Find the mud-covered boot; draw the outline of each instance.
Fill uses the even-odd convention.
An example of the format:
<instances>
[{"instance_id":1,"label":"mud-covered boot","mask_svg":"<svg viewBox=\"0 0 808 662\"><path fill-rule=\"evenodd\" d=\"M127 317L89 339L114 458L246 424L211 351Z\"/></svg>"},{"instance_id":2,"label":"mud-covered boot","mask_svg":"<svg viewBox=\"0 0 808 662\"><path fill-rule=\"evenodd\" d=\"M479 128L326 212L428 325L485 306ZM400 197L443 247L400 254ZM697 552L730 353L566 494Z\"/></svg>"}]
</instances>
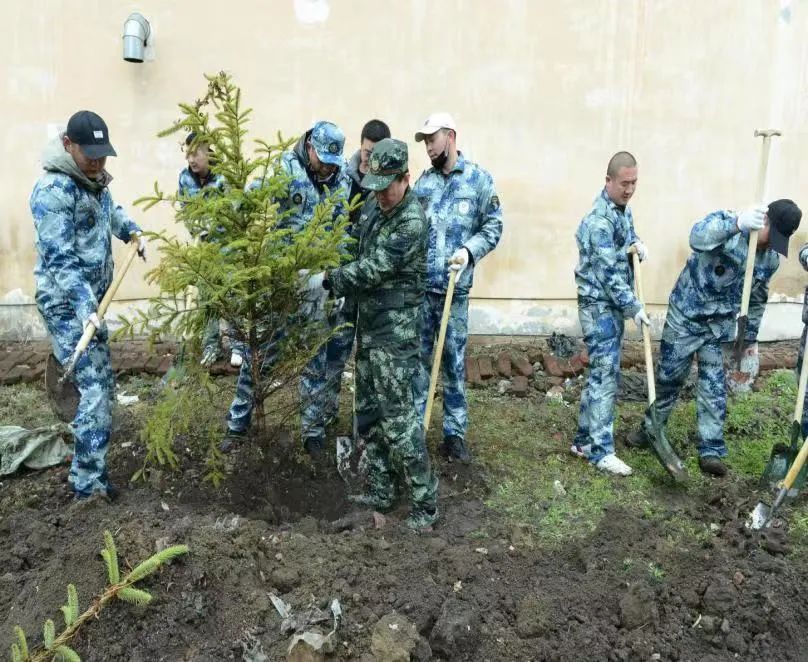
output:
<instances>
[{"instance_id":1,"label":"mud-covered boot","mask_svg":"<svg viewBox=\"0 0 808 662\"><path fill-rule=\"evenodd\" d=\"M391 511L394 505L394 501L392 497L388 497L369 492L361 494L354 494L348 495L348 500L352 503L360 507L369 508L378 512L385 513Z\"/></svg>"},{"instance_id":2,"label":"mud-covered boot","mask_svg":"<svg viewBox=\"0 0 808 662\"><path fill-rule=\"evenodd\" d=\"M650 446L651 440L649 435L646 431L644 426L641 427L630 434L626 439L626 445L631 448L640 449L646 449Z\"/></svg>"},{"instance_id":3,"label":"mud-covered boot","mask_svg":"<svg viewBox=\"0 0 808 662\"><path fill-rule=\"evenodd\" d=\"M702 473L718 477L726 476L728 469L720 457L710 455L712 456L699 456L699 467Z\"/></svg>"},{"instance_id":4,"label":"mud-covered boot","mask_svg":"<svg viewBox=\"0 0 808 662\"><path fill-rule=\"evenodd\" d=\"M431 509L423 508L414 508L405 522L407 527L417 532L429 532L433 530L433 527L438 518L438 511L436 506Z\"/></svg>"}]
</instances>

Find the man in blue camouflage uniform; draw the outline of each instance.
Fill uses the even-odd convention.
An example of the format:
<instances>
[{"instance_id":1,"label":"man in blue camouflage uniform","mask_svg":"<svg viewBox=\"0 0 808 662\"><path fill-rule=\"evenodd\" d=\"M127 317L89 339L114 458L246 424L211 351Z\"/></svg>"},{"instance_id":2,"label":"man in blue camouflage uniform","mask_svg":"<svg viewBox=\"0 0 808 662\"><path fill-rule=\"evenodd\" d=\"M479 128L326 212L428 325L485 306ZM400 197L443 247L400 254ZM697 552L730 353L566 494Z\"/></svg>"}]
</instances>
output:
<instances>
[{"instance_id":1,"label":"man in blue camouflage uniform","mask_svg":"<svg viewBox=\"0 0 808 662\"><path fill-rule=\"evenodd\" d=\"M395 504L397 482L403 482L408 489L411 508L406 524L414 530L428 530L437 519L437 479L431 468L420 418L416 410L413 393L413 377L418 368L421 330L421 308L425 290L426 268L427 221L418 199L409 187L408 156L406 143L384 138L375 147L369 162L369 171L362 181L363 187L375 191L374 198L368 200L363 208L359 225L359 247L356 259L321 276L322 286L336 297L351 295L358 301L356 411L358 432L366 441L366 455L368 462L368 490L364 495L352 495L353 501L385 512Z\"/></svg>"},{"instance_id":2,"label":"man in blue camouflage uniform","mask_svg":"<svg viewBox=\"0 0 808 662\"><path fill-rule=\"evenodd\" d=\"M281 167L290 179L287 196L278 201L281 213L288 213L284 224L295 231L301 231L313 217L316 206L327 198L328 191L337 193L339 200L333 211L334 219L343 213L350 187L343 156L344 134L334 123L319 121L300 138L292 149L285 152L281 158ZM325 446L327 345L323 345L304 369L299 384L301 415L301 429L304 448L312 455L319 455ZM254 403L249 362L249 357L245 357L239 376L236 395L228 415L228 432L221 446L226 451L247 432ZM272 361L270 357L265 363L265 369L269 369Z\"/></svg>"},{"instance_id":3,"label":"man in blue camouflage uniform","mask_svg":"<svg viewBox=\"0 0 808 662\"><path fill-rule=\"evenodd\" d=\"M339 400L343 372L354 343L357 308L356 303L350 296L346 296L342 307L334 316L333 327L344 325L345 328L330 339L327 346L327 387L326 418L327 424L333 423L338 416ZM369 158L375 144L391 135L389 128L384 122L375 119L367 122L362 129L360 137L360 148L347 162L347 173L351 184L349 200L353 201L357 197L363 204L371 191L361 186L362 178L367 174ZM354 240L358 239L357 225L362 208L361 204L351 214L351 226L349 231ZM357 244L352 244L351 253L356 254Z\"/></svg>"},{"instance_id":4,"label":"man in blue camouflage uniform","mask_svg":"<svg viewBox=\"0 0 808 662\"><path fill-rule=\"evenodd\" d=\"M211 191L224 190L225 180L223 176L213 173L210 168L212 156L212 152L208 144L196 141L196 133L189 133L185 141L187 167L180 172L178 183L178 197L187 199L200 194L204 195ZM219 348L220 332L218 319L210 319L206 327L202 342L202 355L201 364L206 367L211 366L217 359L219 355ZM200 241L208 241L215 240L215 228L208 227L201 230L198 234ZM241 365L241 355L239 351L234 349L231 358L231 364L237 367ZM204 292L200 292L200 296L204 297Z\"/></svg>"},{"instance_id":5,"label":"man in blue camouflage uniform","mask_svg":"<svg viewBox=\"0 0 808 662\"><path fill-rule=\"evenodd\" d=\"M93 325L97 330L93 339L76 364L73 379L81 396L72 426L75 439L74 454L69 478L77 499L98 494L111 498L115 493L108 479L105 459L111 430L111 408L114 395L114 378L110 362L107 329L97 315L98 305L113 280L112 235L125 242L138 241L141 256L145 256L145 240L140 235L141 230L113 200L108 188L111 177L104 168L107 157L117 155L110 143L107 126L98 114L82 110L70 117L66 132L49 143L43 154L44 173L37 182L30 197L30 206L34 221L37 256L35 269L37 306L49 333L55 357L62 365L68 360L88 325Z\"/></svg>"},{"instance_id":6,"label":"man in blue camouflage uniform","mask_svg":"<svg viewBox=\"0 0 808 662\"><path fill-rule=\"evenodd\" d=\"M413 190L424 208L429 224L427 267L427 291L423 305L423 326L421 356L422 366L416 381L416 401L423 418L427 400L434 344L439 330L448 284L450 269L457 272L456 286L450 312L442 358L443 410L443 440L439 448L442 455L466 463L471 459L465 440L468 418L465 390L465 354L468 330L468 301L475 265L497 246L502 233L502 211L492 176L477 164L467 160L456 146L456 123L448 113L434 113L414 136L417 142L424 142L432 167L422 173Z\"/></svg>"},{"instance_id":7,"label":"man in blue camouflage uniform","mask_svg":"<svg viewBox=\"0 0 808 662\"><path fill-rule=\"evenodd\" d=\"M726 390L721 343L733 340L740 303L749 244L749 231L758 230L755 263L745 342L755 342L768 297L769 282L779 266L779 254L788 257L788 239L799 226L802 211L790 200L778 200L765 207L757 207L742 213L724 210L711 213L694 225L690 234L690 245L693 250L672 291L662 336L656 378L656 409L662 425L666 423L690 370L693 357L698 355L698 377L696 397L699 465L703 473L724 476L728 470L722 460L728 453L722 436L726 410ZM647 414L642 429L630 436L629 443L636 446L646 446L653 427Z\"/></svg>"},{"instance_id":8,"label":"man in blue camouflage uniform","mask_svg":"<svg viewBox=\"0 0 808 662\"><path fill-rule=\"evenodd\" d=\"M638 175L636 159L629 152L618 152L609 160L604 188L594 202L591 210L582 220L576 232L579 260L575 270L580 323L589 358L587 379L581 398L578 428L571 450L574 454L585 458L601 471L626 476L631 474L632 469L615 454L613 432L614 416L620 369L620 352L625 319L633 319L638 326L649 323L648 317L633 291L633 275L627 250L635 245L641 260L647 259L648 250L635 233L632 213L628 205L636 189Z\"/></svg>"}]
</instances>

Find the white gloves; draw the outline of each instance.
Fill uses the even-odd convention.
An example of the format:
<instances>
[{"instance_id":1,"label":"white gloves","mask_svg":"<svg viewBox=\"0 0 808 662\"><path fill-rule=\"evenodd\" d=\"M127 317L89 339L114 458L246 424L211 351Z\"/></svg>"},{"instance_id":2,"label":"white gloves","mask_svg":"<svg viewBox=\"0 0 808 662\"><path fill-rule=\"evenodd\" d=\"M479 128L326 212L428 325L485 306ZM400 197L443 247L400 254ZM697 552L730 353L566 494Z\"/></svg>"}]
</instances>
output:
<instances>
[{"instance_id":1,"label":"white gloves","mask_svg":"<svg viewBox=\"0 0 808 662\"><path fill-rule=\"evenodd\" d=\"M737 217L737 227L742 232L748 232L754 230L759 230L763 228L765 223L765 215L769 209L764 205L759 205L743 212L739 213Z\"/></svg>"},{"instance_id":2,"label":"white gloves","mask_svg":"<svg viewBox=\"0 0 808 662\"><path fill-rule=\"evenodd\" d=\"M642 241L637 241L631 245L635 248L640 261L643 262L648 258L649 252L647 247Z\"/></svg>"},{"instance_id":3,"label":"white gloves","mask_svg":"<svg viewBox=\"0 0 808 662\"><path fill-rule=\"evenodd\" d=\"M470 257L470 254L467 248L461 246L460 248L456 250L449 260L448 274L450 275L452 271L456 272L456 276L458 280L468 265Z\"/></svg>"},{"instance_id":4,"label":"white gloves","mask_svg":"<svg viewBox=\"0 0 808 662\"><path fill-rule=\"evenodd\" d=\"M643 307L634 315L633 319L638 328L642 329L642 323L650 327L650 320L645 311Z\"/></svg>"},{"instance_id":5,"label":"white gloves","mask_svg":"<svg viewBox=\"0 0 808 662\"><path fill-rule=\"evenodd\" d=\"M243 358L241 354L236 351L231 351L230 363L231 367L240 368L243 362Z\"/></svg>"},{"instance_id":6,"label":"white gloves","mask_svg":"<svg viewBox=\"0 0 808 662\"><path fill-rule=\"evenodd\" d=\"M88 325L92 324L96 330L100 329L102 323L99 318L96 312L90 314L88 318L83 322L83 330L87 329Z\"/></svg>"},{"instance_id":7,"label":"white gloves","mask_svg":"<svg viewBox=\"0 0 808 662\"><path fill-rule=\"evenodd\" d=\"M146 253L145 255L146 247L146 238L142 235L143 234L139 232L134 235L138 241L138 256L143 259L144 263L146 260Z\"/></svg>"},{"instance_id":8,"label":"white gloves","mask_svg":"<svg viewBox=\"0 0 808 662\"><path fill-rule=\"evenodd\" d=\"M301 282L300 292L304 300L303 306L301 312L307 317L314 319L324 319L325 315L325 303L330 293L323 288L323 283L325 272L320 272L310 276L310 271L304 268L298 272Z\"/></svg>"}]
</instances>

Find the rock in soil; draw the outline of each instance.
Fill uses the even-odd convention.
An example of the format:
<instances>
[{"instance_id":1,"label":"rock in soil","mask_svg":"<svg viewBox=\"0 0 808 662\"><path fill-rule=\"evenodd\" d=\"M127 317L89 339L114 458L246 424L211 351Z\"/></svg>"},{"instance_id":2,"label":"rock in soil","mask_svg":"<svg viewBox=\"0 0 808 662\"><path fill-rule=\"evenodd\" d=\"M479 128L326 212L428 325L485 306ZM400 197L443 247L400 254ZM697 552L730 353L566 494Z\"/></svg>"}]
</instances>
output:
<instances>
[{"instance_id":1,"label":"rock in soil","mask_svg":"<svg viewBox=\"0 0 808 662\"><path fill-rule=\"evenodd\" d=\"M428 643L419 635L415 626L405 616L395 613L391 613L381 618L373 629L371 641L371 651L378 660L388 662L407 662L411 660L431 660L431 650Z\"/></svg>"},{"instance_id":2,"label":"rock in soil","mask_svg":"<svg viewBox=\"0 0 808 662\"><path fill-rule=\"evenodd\" d=\"M478 627L479 615L476 608L457 599L449 598L444 602L440 615L431 632L430 641L433 650L452 659L460 653L471 649L479 635Z\"/></svg>"}]
</instances>

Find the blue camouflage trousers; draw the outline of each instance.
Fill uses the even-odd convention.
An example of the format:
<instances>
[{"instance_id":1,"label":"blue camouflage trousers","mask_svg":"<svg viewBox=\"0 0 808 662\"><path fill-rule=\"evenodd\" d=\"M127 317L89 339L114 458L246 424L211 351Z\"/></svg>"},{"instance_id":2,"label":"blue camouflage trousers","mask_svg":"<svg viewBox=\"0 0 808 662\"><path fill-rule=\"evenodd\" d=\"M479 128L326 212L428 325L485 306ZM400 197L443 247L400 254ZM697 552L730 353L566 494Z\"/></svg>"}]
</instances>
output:
<instances>
[{"instance_id":1,"label":"blue camouflage trousers","mask_svg":"<svg viewBox=\"0 0 808 662\"><path fill-rule=\"evenodd\" d=\"M441 363L441 375L443 390L443 439L453 436L465 439L468 422L468 416L465 386L465 354L468 331L468 294L455 291L450 311ZM424 418L433 358L434 347L439 331L446 293L427 292L422 305L421 365L414 381L414 389L416 406L422 421Z\"/></svg>"},{"instance_id":2,"label":"blue camouflage trousers","mask_svg":"<svg viewBox=\"0 0 808 662\"><path fill-rule=\"evenodd\" d=\"M241 433L247 431L250 426L252 413L255 405L251 367L252 363L252 355L246 347L242 347L242 355L243 361L239 371L235 395L227 415L228 427L231 432ZM262 375L268 374L271 369L280 348L279 344L282 340L282 333L279 337L261 348L262 360L260 370Z\"/></svg>"},{"instance_id":3,"label":"blue camouflage trousers","mask_svg":"<svg viewBox=\"0 0 808 662\"><path fill-rule=\"evenodd\" d=\"M669 308L661 340L659 357L656 373L656 407L660 424L665 425L681 390L687 379L694 355L698 357L698 376L696 398L698 441L698 452L701 457L726 457L727 451L723 437L723 429L727 406L726 385L720 339L705 324L701 332L694 332L693 328L686 328L679 318L679 313L673 308ZM652 427L650 416L646 414L644 425L645 431L651 435Z\"/></svg>"},{"instance_id":4,"label":"blue camouflage trousers","mask_svg":"<svg viewBox=\"0 0 808 662\"><path fill-rule=\"evenodd\" d=\"M107 328L103 326L96 333L85 352L78 359L73 376L80 397L76 415L71 425L75 440L73 459L69 474L69 481L77 495L88 496L97 492L105 495L109 486L106 463L106 457L111 431L112 400L114 396L114 374L111 367ZM69 305L56 304L49 301L49 295L38 293L36 297L38 309L44 320L50 337L54 354L60 364L64 364L70 357L82 334L82 325Z\"/></svg>"},{"instance_id":5,"label":"blue camouflage trousers","mask_svg":"<svg viewBox=\"0 0 808 662\"><path fill-rule=\"evenodd\" d=\"M589 359L589 369L581 398L578 427L573 443L583 447L589 446L588 460L595 465L604 457L615 452L613 432L616 400L619 385L620 369L620 351L624 328L624 319L621 311L604 304L579 306L579 318Z\"/></svg>"},{"instance_id":6,"label":"blue camouflage trousers","mask_svg":"<svg viewBox=\"0 0 808 662\"><path fill-rule=\"evenodd\" d=\"M346 297L345 303L342 310L333 317L332 328L344 325L343 329L335 334L327 343L326 356L326 400L325 407L326 421L328 422L336 418L338 414L343 371L353 349L355 336L355 328L357 312L356 302Z\"/></svg>"}]
</instances>

